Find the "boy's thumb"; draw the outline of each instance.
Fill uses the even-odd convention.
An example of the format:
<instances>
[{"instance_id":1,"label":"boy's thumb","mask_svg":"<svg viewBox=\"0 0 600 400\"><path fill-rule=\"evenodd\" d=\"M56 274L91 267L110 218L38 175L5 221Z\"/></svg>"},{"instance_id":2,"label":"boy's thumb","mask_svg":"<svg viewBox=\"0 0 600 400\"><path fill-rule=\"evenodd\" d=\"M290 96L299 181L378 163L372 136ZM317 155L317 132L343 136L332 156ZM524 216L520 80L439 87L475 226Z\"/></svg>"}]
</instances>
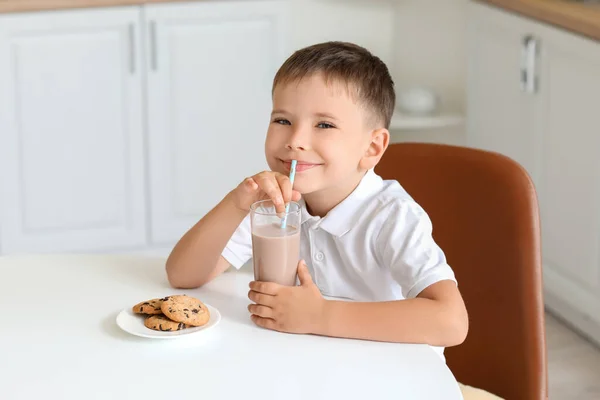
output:
<instances>
[{"instance_id":1,"label":"boy's thumb","mask_svg":"<svg viewBox=\"0 0 600 400\"><path fill-rule=\"evenodd\" d=\"M304 260L301 260L298 266L298 277L301 285L312 283L312 278L308 270L308 268Z\"/></svg>"}]
</instances>

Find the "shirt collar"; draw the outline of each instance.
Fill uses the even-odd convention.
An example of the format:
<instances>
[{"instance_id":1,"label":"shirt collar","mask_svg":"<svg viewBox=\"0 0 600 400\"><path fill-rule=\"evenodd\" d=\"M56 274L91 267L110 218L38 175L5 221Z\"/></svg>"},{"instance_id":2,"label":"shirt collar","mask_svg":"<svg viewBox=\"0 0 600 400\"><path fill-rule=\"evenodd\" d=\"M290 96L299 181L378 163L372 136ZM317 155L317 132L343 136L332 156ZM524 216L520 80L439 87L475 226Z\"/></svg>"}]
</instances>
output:
<instances>
[{"instance_id":1,"label":"shirt collar","mask_svg":"<svg viewBox=\"0 0 600 400\"><path fill-rule=\"evenodd\" d=\"M318 220L317 225L334 236L342 236L351 230L360 216L360 210L365 202L373 197L373 195L379 192L383 184L383 180L372 169L367 172L353 192L339 204L331 210L322 218L310 215L302 198L301 202L301 218L302 224L309 220Z\"/></svg>"}]
</instances>

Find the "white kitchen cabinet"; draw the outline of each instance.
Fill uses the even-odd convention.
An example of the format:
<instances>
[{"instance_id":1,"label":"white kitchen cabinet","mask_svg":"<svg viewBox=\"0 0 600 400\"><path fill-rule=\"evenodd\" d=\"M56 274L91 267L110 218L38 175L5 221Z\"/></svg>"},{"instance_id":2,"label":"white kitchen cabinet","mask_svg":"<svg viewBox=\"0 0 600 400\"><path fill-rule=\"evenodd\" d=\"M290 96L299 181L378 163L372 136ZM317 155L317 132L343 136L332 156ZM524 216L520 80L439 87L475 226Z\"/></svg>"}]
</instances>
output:
<instances>
[{"instance_id":1,"label":"white kitchen cabinet","mask_svg":"<svg viewBox=\"0 0 600 400\"><path fill-rule=\"evenodd\" d=\"M145 243L144 162L141 35L138 8L111 9L6 15L0 16L0 248L2 254L68 251L87 251L137 246Z\"/></svg>"},{"instance_id":2,"label":"white kitchen cabinet","mask_svg":"<svg viewBox=\"0 0 600 400\"><path fill-rule=\"evenodd\" d=\"M267 168L264 156L264 141L271 109L271 84L276 70L287 56L287 4L281 1L262 2L227 2L164 4L145 7L147 36L149 168L150 173L151 239L154 244L171 245L190 227L215 205L246 176Z\"/></svg>"},{"instance_id":3,"label":"white kitchen cabinet","mask_svg":"<svg viewBox=\"0 0 600 400\"><path fill-rule=\"evenodd\" d=\"M470 72L473 76L468 89L468 145L501 152L519 161L534 178L540 203L545 298L547 307L595 340L600 343L600 110L600 43L478 3L471 3L469 40L471 44L469 55ZM535 78L531 90L521 91L513 82L519 82L521 50L526 61L527 54L533 55L529 76ZM538 51L531 53L524 51L524 41L529 36ZM485 75L498 82L486 83Z\"/></svg>"},{"instance_id":4,"label":"white kitchen cabinet","mask_svg":"<svg viewBox=\"0 0 600 400\"><path fill-rule=\"evenodd\" d=\"M522 90L520 68L523 44L527 34L527 21L515 17L490 10L484 7L472 7L469 11L468 40L467 106L468 112L467 125L468 145L502 153L514 159L536 175L536 114L538 109L535 98Z\"/></svg>"},{"instance_id":5,"label":"white kitchen cabinet","mask_svg":"<svg viewBox=\"0 0 600 400\"><path fill-rule=\"evenodd\" d=\"M548 305L556 309L575 325L585 330L600 343L600 43L546 27L539 30L540 46L540 103L544 113L539 122L543 136L541 144L543 163L541 179L538 189L541 198L542 232L544 250L545 280Z\"/></svg>"}]
</instances>

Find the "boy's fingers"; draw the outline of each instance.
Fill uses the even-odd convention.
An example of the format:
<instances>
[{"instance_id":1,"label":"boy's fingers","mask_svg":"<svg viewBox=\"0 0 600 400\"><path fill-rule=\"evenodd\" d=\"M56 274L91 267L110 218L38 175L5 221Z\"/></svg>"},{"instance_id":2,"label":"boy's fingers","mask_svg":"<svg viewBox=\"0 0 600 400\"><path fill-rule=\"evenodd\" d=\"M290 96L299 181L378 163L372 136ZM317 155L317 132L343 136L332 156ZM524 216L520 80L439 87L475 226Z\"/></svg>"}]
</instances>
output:
<instances>
[{"instance_id":1,"label":"boy's fingers","mask_svg":"<svg viewBox=\"0 0 600 400\"><path fill-rule=\"evenodd\" d=\"M258 185L254 180L252 177L245 179L244 184L246 188L250 191L255 191L257 188L258 190Z\"/></svg>"},{"instance_id":2,"label":"boy's fingers","mask_svg":"<svg viewBox=\"0 0 600 400\"><path fill-rule=\"evenodd\" d=\"M292 201L296 201L296 202L300 200L301 199L301 195L299 191L293 190L292 193Z\"/></svg>"},{"instance_id":3,"label":"boy's fingers","mask_svg":"<svg viewBox=\"0 0 600 400\"><path fill-rule=\"evenodd\" d=\"M248 311L253 314L260 317L265 318L272 318L273 316L273 311L270 307L262 306L263 305L250 304L248 307Z\"/></svg>"},{"instance_id":4,"label":"boy's fingers","mask_svg":"<svg viewBox=\"0 0 600 400\"><path fill-rule=\"evenodd\" d=\"M292 198L292 186L290 181L288 177L284 175L278 174L276 177L278 183L282 194L283 196L284 203L288 203Z\"/></svg>"},{"instance_id":5,"label":"boy's fingers","mask_svg":"<svg viewBox=\"0 0 600 400\"><path fill-rule=\"evenodd\" d=\"M249 290L248 294L248 298L258 305L261 305L269 307L273 306L275 303L275 296L262 293L253 290Z\"/></svg>"},{"instance_id":6,"label":"boy's fingers","mask_svg":"<svg viewBox=\"0 0 600 400\"><path fill-rule=\"evenodd\" d=\"M252 314L251 316L251 320L257 325L263 328L273 330L277 330L277 325L274 319L259 317L259 316Z\"/></svg>"},{"instance_id":7,"label":"boy's fingers","mask_svg":"<svg viewBox=\"0 0 600 400\"><path fill-rule=\"evenodd\" d=\"M285 207L282 196L281 190L275 178L271 176L272 177L264 177L257 182L262 191L272 200L276 208L276 212L281 212L285 211Z\"/></svg>"},{"instance_id":8,"label":"boy's fingers","mask_svg":"<svg viewBox=\"0 0 600 400\"><path fill-rule=\"evenodd\" d=\"M252 291L269 295L274 296L278 294L281 286L275 283L271 282L256 281L252 281L249 283L249 287Z\"/></svg>"}]
</instances>

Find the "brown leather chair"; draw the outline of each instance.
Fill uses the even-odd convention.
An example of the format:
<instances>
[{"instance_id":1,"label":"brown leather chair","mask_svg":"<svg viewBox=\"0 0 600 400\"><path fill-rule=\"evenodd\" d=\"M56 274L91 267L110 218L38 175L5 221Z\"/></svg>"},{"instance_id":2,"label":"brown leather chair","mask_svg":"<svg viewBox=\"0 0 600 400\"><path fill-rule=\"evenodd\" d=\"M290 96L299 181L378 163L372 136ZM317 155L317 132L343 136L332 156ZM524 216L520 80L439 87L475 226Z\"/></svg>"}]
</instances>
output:
<instances>
[{"instance_id":1,"label":"brown leather chair","mask_svg":"<svg viewBox=\"0 0 600 400\"><path fill-rule=\"evenodd\" d=\"M446 349L447 363L459 382L482 389L509 400L525 399L530 400L547 399L547 374L538 207L534 186L524 169L514 161L499 154L470 148L437 144L413 143L391 144L375 171L384 178L397 180L428 213L433 223L433 236L446 254L449 263L453 268L469 314L470 323L468 336L463 344Z\"/></svg>"}]
</instances>

